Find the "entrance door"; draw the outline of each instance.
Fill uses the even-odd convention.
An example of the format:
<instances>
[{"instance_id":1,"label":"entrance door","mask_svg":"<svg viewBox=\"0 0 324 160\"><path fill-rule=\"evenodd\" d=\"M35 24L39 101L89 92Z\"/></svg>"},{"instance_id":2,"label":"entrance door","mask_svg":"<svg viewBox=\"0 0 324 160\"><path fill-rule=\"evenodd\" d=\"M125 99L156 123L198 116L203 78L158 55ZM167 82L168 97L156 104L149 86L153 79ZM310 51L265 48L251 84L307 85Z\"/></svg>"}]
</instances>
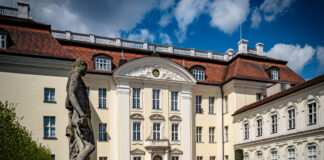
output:
<instances>
[{"instance_id":1,"label":"entrance door","mask_svg":"<svg viewBox=\"0 0 324 160\"><path fill-rule=\"evenodd\" d=\"M159 156L156 156L152 159L155 160L161 160L163 159Z\"/></svg>"}]
</instances>

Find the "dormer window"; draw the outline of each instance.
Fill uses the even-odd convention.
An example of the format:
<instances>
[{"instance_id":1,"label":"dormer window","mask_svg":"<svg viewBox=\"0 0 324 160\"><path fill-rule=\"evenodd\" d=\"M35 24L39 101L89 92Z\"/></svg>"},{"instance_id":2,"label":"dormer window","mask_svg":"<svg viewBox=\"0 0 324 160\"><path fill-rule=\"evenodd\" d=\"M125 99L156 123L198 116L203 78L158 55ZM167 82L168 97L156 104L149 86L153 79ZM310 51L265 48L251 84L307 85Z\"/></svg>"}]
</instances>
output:
<instances>
[{"instance_id":1,"label":"dormer window","mask_svg":"<svg viewBox=\"0 0 324 160\"><path fill-rule=\"evenodd\" d=\"M6 49L6 36L4 35L0 35L0 48L2 49Z\"/></svg>"},{"instance_id":2,"label":"dormer window","mask_svg":"<svg viewBox=\"0 0 324 160\"><path fill-rule=\"evenodd\" d=\"M108 56L110 55L102 54L96 54L93 59L94 59L95 70L106 71L111 71L112 69L112 65L111 60L112 62L112 57Z\"/></svg>"},{"instance_id":3,"label":"dormer window","mask_svg":"<svg viewBox=\"0 0 324 160\"><path fill-rule=\"evenodd\" d=\"M198 66L193 66L191 69L191 71L193 75L194 78L199 81L204 81L206 79L205 76L205 68L201 66L196 65Z\"/></svg>"},{"instance_id":4,"label":"dormer window","mask_svg":"<svg viewBox=\"0 0 324 160\"><path fill-rule=\"evenodd\" d=\"M266 70L266 71L268 74L271 80L279 81L278 80L280 79L279 74L279 70L280 68L276 66L272 66L267 69Z\"/></svg>"}]
</instances>

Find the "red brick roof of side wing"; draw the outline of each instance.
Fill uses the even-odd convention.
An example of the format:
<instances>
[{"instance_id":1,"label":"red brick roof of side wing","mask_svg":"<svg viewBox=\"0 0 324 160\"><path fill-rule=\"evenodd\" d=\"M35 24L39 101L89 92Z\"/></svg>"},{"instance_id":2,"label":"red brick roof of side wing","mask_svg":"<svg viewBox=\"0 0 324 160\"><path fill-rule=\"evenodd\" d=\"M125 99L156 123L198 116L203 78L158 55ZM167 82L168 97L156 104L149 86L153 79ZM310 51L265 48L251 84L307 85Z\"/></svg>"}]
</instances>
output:
<instances>
[{"instance_id":1,"label":"red brick roof of side wing","mask_svg":"<svg viewBox=\"0 0 324 160\"><path fill-rule=\"evenodd\" d=\"M288 89L273 95L261 100L248 105L244 106L235 112L232 116L234 116L242 113L268 103L278 99L296 92L311 86L315 85L319 83L324 82L324 74L317 77L300 84L296 86L292 87Z\"/></svg>"}]
</instances>

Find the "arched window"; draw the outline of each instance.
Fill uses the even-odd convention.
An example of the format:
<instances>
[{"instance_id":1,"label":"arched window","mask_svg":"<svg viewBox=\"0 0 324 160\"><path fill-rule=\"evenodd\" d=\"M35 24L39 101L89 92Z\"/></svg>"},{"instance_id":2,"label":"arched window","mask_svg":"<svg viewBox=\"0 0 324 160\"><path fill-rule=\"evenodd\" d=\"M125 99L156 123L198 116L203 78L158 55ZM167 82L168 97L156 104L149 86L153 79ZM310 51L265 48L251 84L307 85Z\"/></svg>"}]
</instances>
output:
<instances>
[{"instance_id":1,"label":"arched window","mask_svg":"<svg viewBox=\"0 0 324 160\"><path fill-rule=\"evenodd\" d=\"M312 144L308 144L307 147L307 156L308 160L316 160L317 158L317 147L315 143L310 143Z\"/></svg>"},{"instance_id":2,"label":"arched window","mask_svg":"<svg viewBox=\"0 0 324 160\"><path fill-rule=\"evenodd\" d=\"M262 117L257 117L256 120L257 132L257 136L259 136L257 137L262 136L262 130L263 126L262 121Z\"/></svg>"},{"instance_id":3,"label":"arched window","mask_svg":"<svg viewBox=\"0 0 324 160\"><path fill-rule=\"evenodd\" d=\"M243 124L244 129L243 127L244 131L244 137L245 141L247 139L249 139L249 122L247 121L246 120Z\"/></svg>"},{"instance_id":4,"label":"arched window","mask_svg":"<svg viewBox=\"0 0 324 160\"><path fill-rule=\"evenodd\" d=\"M308 101L307 104L308 121L308 125L312 125L317 123L317 115L318 105L317 101L313 99L313 100Z\"/></svg>"},{"instance_id":5,"label":"arched window","mask_svg":"<svg viewBox=\"0 0 324 160\"><path fill-rule=\"evenodd\" d=\"M291 129L295 129L295 123L296 111L295 107L289 107L287 111L288 117L288 127L289 131Z\"/></svg>"},{"instance_id":6,"label":"arched window","mask_svg":"<svg viewBox=\"0 0 324 160\"><path fill-rule=\"evenodd\" d=\"M93 56L94 66L95 70L107 71L111 71L112 69L112 57L106 54L100 53L98 54L97 54Z\"/></svg>"},{"instance_id":7,"label":"arched window","mask_svg":"<svg viewBox=\"0 0 324 160\"><path fill-rule=\"evenodd\" d=\"M199 65L196 65L192 67L191 68L190 70L193 75L194 78L199 81L204 81L206 78L205 73L205 69L204 67Z\"/></svg>"},{"instance_id":8,"label":"arched window","mask_svg":"<svg viewBox=\"0 0 324 160\"><path fill-rule=\"evenodd\" d=\"M276 149L271 149L270 152L271 160L278 160L278 153Z\"/></svg>"},{"instance_id":9,"label":"arched window","mask_svg":"<svg viewBox=\"0 0 324 160\"><path fill-rule=\"evenodd\" d=\"M288 154L288 160L295 160L296 156L296 150L294 146L290 146L287 148Z\"/></svg>"},{"instance_id":10,"label":"arched window","mask_svg":"<svg viewBox=\"0 0 324 160\"><path fill-rule=\"evenodd\" d=\"M271 133L277 133L278 127L278 114L276 112L272 112L274 113L271 113Z\"/></svg>"},{"instance_id":11,"label":"arched window","mask_svg":"<svg viewBox=\"0 0 324 160\"><path fill-rule=\"evenodd\" d=\"M257 156L257 160L262 160L263 158L262 151L258 151L256 155Z\"/></svg>"}]
</instances>

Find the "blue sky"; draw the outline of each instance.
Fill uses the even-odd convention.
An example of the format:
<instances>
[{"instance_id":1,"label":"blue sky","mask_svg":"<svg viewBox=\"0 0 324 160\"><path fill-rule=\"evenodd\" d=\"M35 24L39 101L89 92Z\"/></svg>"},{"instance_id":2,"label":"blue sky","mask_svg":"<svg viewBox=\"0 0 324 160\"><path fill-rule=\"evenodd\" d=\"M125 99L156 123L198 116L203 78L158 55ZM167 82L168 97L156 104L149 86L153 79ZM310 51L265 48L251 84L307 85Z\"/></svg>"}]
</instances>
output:
<instances>
[{"instance_id":1,"label":"blue sky","mask_svg":"<svg viewBox=\"0 0 324 160\"><path fill-rule=\"evenodd\" d=\"M240 38L239 26L242 24L242 28L243 38L249 40L248 46L255 47L256 43L260 42L264 43L264 55L275 58L283 59L288 61L288 66L301 75L304 79L310 79L324 73L324 32L322 31L324 27L324 1L320 0L220 0L101 0L24 0L31 5L31 15L34 20L52 25L52 29L69 30L84 33L90 33L98 35L141 41L147 41L153 43L178 46L188 48L194 48L202 50L211 50L215 52L223 53L230 48L237 49L237 43ZM17 0L0 0L0 5L16 7Z\"/></svg>"}]
</instances>

